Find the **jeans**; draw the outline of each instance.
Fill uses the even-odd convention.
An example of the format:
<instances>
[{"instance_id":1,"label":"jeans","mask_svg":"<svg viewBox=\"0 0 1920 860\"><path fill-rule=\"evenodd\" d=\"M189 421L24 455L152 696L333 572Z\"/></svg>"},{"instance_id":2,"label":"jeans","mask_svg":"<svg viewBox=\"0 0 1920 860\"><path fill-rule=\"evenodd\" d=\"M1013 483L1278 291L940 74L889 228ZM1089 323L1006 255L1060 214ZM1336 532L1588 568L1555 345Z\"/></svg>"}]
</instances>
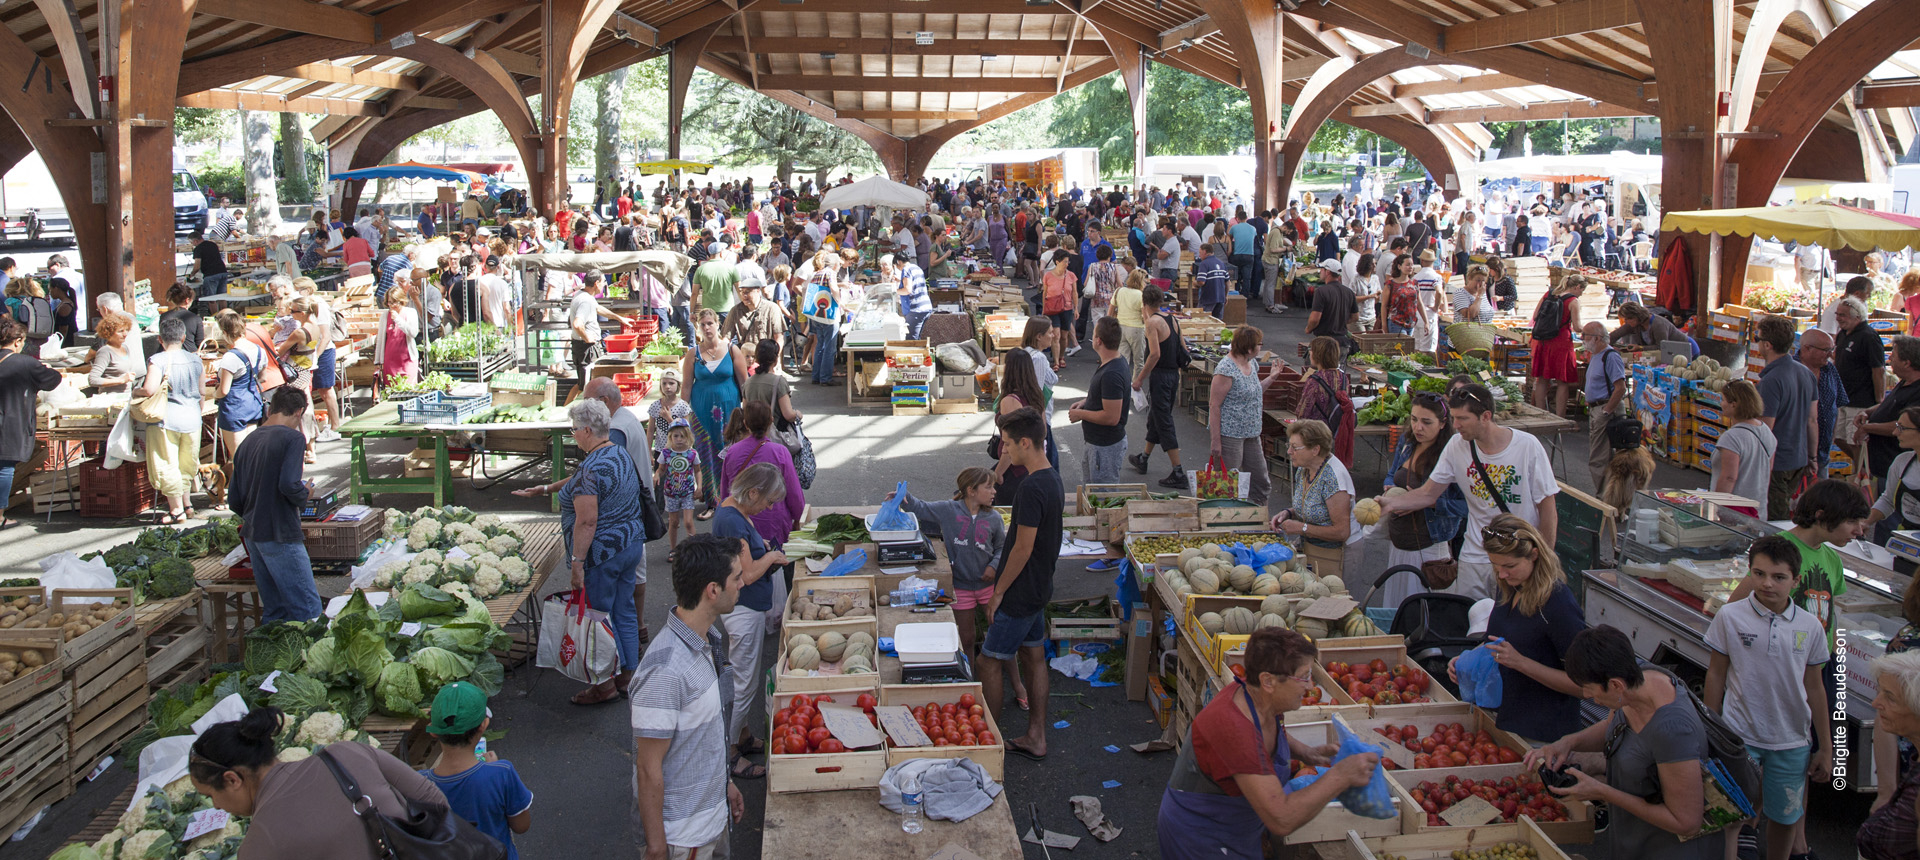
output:
<instances>
[{"instance_id":1,"label":"jeans","mask_svg":"<svg viewBox=\"0 0 1920 860\"><path fill-rule=\"evenodd\" d=\"M692 336L689 310L687 305L680 305L673 308L669 316L668 323L681 332L686 342L692 343Z\"/></svg>"},{"instance_id":2,"label":"jeans","mask_svg":"<svg viewBox=\"0 0 1920 860\"><path fill-rule=\"evenodd\" d=\"M313 577L310 558L303 542L276 542L244 540L261 600L263 622L284 621L308 621L320 616L323 608Z\"/></svg>"},{"instance_id":3,"label":"jeans","mask_svg":"<svg viewBox=\"0 0 1920 860\"><path fill-rule=\"evenodd\" d=\"M622 672L632 672L639 664L641 654L639 644L639 619L634 601L634 588L638 581L636 570L644 561L644 542L637 541L600 565L586 571L585 580L587 600L591 607L607 614L614 633Z\"/></svg>"},{"instance_id":4,"label":"jeans","mask_svg":"<svg viewBox=\"0 0 1920 860\"><path fill-rule=\"evenodd\" d=\"M907 335L906 340L920 340L924 323L932 314L928 312L907 312L905 316Z\"/></svg>"},{"instance_id":5,"label":"jeans","mask_svg":"<svg viewBox=\"0 0 1920 860\"><path fill-rule=\"evenodd\" d=\"M1257 256L1250 254L1229 254L1228 259L1229 264L1233 266L1235 271L1235 290L1242 295L1253 295L1257 286L1258 270L1256 265L1258 260Z\"/></svg>"},{"instance_id":6,"label":"jeans","mask_svg":"<svg viewBox=\"0 0 1920 860\"><path fill-rule=\"evenodd\" d=\"M0 460L0 517L4 517L7 504L10 499L15 468L18 461L8 460Z\"/></svg>"},{"instance_id":7,"label":"jeans","mask_svg":"<svg viewBox=\"0 0 1920 860\"><path fill-rule=\"evenodd\" d=\"M837 355L836 333L835 326L815 320L809 323L811 331L816 340L812 361L812 381L821 384L830 384Z\"/></svg>"},{"instance_id":8,"label":"jeans","mask_svg":"<svg viewBox=\"0 0 1920 860\"><path fill-rule=\"evenodd\" d=\"M229 273L221 273L217 274L203 274L203 279L196 292L198 297L204 297L224 293L226 281L231 277Z\"/></svg>"}]
</instances>

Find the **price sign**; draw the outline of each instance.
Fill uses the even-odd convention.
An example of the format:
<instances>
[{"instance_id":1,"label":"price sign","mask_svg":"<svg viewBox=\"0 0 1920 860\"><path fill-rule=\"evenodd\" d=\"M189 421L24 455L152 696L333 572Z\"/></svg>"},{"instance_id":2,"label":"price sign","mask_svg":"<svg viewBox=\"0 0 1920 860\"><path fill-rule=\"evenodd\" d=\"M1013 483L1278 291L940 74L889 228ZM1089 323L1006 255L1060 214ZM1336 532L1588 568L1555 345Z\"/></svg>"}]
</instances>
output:
<instances>
[{"instance_id":1,"label":"price sign","mask_svg":"<svg viewBox=\"0 0 1920 860\"><path fill-rule=\"evenodd\" d=\"M184 842L221 830L230 820L229 814L222 809L210 808L193 813L189 818L189 825L179 841Z\"/></svg>"},{"instance_id":2,"label":"price sign","mask_svg":"<svg viewBox=\"0 0 1920 860\"><path fill-rule=\"evenodd\" d=\"M1487 823L1500 817L1500 810L1484 798L1477 796L1470 796L1438 814L1451 826L1473 826Z\"/></svg>"},{"instance_id":3,"label":"price sign","mask_svg":"<svg viewBox=\"0 0 1920 860\"><path fill-rule=\"evenodd\" d=\"M1301 617L1328 620L1338 620L1343 618L1359 605L1349 596L1332 595L1316 599L1299 613Z\"/></svg>"},{"instance_id":4,"label":"price sign","mask_svg":"<svg viewBox=\"0 0 1920 860\"><path fill-rule=\"evenodd\" d=\"M879 731L867 718L864 712L857 708L830 704L820 708L823 723L833 736L851 749L857 749L880 746L883 739Z\"/></svg>"}]
</instances>

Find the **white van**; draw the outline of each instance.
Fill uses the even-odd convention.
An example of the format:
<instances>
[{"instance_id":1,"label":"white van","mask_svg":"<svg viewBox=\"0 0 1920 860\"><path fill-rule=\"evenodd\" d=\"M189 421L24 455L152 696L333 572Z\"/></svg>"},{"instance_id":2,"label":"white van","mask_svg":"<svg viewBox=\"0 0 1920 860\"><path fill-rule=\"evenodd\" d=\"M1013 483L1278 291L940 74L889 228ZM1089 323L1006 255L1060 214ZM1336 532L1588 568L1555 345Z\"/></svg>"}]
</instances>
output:
<instances>
[{"instance_id":1,"label":"white van","mask_svg":"<svg viewBox=\"0 0 1920 860\"><path fill-rule=\"evenodd\" d=\"M185 234L208 225L208 201L196 177L189 171L177 165L172 176L174 219L176 235Z\"/></svg>"}]
</instances>

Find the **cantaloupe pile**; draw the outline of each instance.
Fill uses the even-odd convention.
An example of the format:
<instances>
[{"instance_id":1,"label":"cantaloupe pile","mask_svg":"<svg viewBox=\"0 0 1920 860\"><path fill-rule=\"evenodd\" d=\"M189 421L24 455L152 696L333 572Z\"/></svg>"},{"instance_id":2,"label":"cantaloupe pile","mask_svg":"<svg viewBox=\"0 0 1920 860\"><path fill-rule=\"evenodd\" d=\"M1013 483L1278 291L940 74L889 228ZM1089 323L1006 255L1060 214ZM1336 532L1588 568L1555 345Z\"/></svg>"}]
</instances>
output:
<instances>
[{"instance_id":1,"label":"cantaloupe pile","mask_svg":"<svg viewBox=\"0 0 1920 860\"><path fill-rule=\"evenodd\" d=\"M816 637L805 633L796 633L788 639L786 646L787 674L795 676L816 676L824 665L837 664L840 674L862 674L874 672L875 642L872 635L864 631L857 631L849 635L830 630Z\"/></svg>"}]
</instances>

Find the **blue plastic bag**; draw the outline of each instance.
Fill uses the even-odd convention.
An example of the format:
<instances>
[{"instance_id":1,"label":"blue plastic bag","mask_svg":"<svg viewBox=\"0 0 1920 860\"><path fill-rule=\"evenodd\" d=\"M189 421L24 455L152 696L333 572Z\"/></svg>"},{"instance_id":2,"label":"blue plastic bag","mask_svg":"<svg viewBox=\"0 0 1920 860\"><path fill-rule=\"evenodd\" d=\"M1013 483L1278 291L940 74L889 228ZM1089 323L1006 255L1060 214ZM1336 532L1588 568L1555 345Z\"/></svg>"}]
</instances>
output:
<instances>
[{"instance_id":1,"label":"blue plastic bag","mask_svg":"<svg viewBox=\"0 0 1920 860\"><path fill-rule=\"evenodd\" d=\"M1294 553L1291 548L1282 543L1276 541L1267 543L1264 547L1253 552L1252 556L1253 562L1252 566L1257 570L1271 564L1280 564L1293 559Z\"/></svg>"},{"instance_id":2,"label":"blue plastic bag","mask_svg":"<svg viewBox=\"0 0 1920 860\"><path fill-rule=\"evenodd\" d=\"M1503 696L1503 683L1500 669L1494 654L1484 644L1461 655L1455 664L1455 673L1458 680L1461 699L1477 706L1488 708L1496 708L1500 706ZM1488 643L1501 641L1500 637L1490 637Z\"/></svg>"},{"instance_id":3,"label":"blue plastic bag","mask_svg":"<svg viewBox=\"0 0 1920 860\"><path fill-rule=\"evenodd\" d=\"M1328 770L1323 767L1316 767L1309 772L1305 772L1287 781L1283 786L1285 792L1292 793L1302 790L1312 784Z\"/></svg>"},{"instance_id":4,"label":"blue plastic bag","mask_svg":"<svg viewBox=\"0 0 1920 860\"><path fill-rule=\"evenodd\" d=\"M1376 763L1371 779L1364 785L1352 787L1342 792L1337 798L1350 811L1361 816L1378 819L1392 818L1398 814L1393 802L1393 794L1382 766ZM1363 741L1342 723L1334 721L1339 737L1338 751L1333 758L1334 764L1355 754L1372 753L1383 756L1384 750L1380 747Z\"/></svg>"},{"instance_id":5,"label":"blue plastic bag","mask_svg":"<svg viewBox=\"0 0 1920 860\"><path fill-rule=\"evenodd\" d=\"M909 530L914 528L913 519L901 510L901 501L907 494L907 481L900 481L893 497L882 504L871 527L875 530L886 531Z\"/></svg>"},{"instance_id":6,"label":"blue plastic bag","mask_svg":"<svg viewBox=\"0 0 1920 860\"><path fill-rule=\"evenodd\" d=\"M1253 552L1242 543L1237 542L1223 547L1234 559L1236 565L1252 566L1255 557Z\"/></svg>"},{"instance_id":7,"label":"blue plastic bag","mask_svg":"<svg viewBox=\"0 0 1920 860\"><path fill-rule=\"evenodd\" d=\"M831 561L822 573L821 576L839 576L852 574L865 567L867 563L867 554L864 548L856 547Z\"/></svg>"}]
</instances>

